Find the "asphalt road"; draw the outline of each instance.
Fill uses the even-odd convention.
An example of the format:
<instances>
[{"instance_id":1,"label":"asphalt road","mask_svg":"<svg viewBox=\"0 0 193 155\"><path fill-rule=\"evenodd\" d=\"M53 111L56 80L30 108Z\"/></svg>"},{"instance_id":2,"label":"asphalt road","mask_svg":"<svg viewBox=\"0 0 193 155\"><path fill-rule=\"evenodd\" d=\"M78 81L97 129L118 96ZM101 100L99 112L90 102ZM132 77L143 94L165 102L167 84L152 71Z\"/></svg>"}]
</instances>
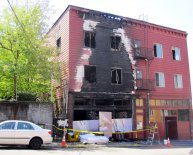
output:
<instances>
[{"instance_id":1,"label":"asphalt road","mask_svg":"<svg viewBox=\"0 0 193 155\"><path fill-rule=\"evenodd\" d=\"M38 150L31 150L27 149L24 147L0 147L0 155L193 155L193 148L191 147L174 147L170 148L162 147L116 147L98 146L94 146L94 145L89 147L69 148L64 148L49 146L43 147L42 149Z\"/></svg>"}]
</instances>

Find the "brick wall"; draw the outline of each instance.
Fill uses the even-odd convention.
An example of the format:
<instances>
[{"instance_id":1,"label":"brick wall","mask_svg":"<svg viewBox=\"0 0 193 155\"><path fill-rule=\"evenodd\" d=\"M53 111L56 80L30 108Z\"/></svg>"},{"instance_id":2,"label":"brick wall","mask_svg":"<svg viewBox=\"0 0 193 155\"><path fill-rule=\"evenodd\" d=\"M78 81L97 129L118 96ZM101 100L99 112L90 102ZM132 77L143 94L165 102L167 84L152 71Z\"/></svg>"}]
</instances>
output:
<instances>
[{"instance_id":1,"label":"brick wall","mask_svg":"<svg viewBox=\"0 0 193 155\"><path fill-rule=\"evenodd\" d=\"M152 92L152 98L163 99L189 99L191 98L190 75L189 71L188 52L187 47L186 32L177 30L156 25L149 25L149 26L142 24L136 23L126 27L125 28L128 36L130 36L132 40L141 40L141 46L153 49L153 45L156 43L162 44L163 54L163 58L158 58L154 57L154 59L149 62L149 75L148 75L150 79L155 79L155 72L163 72L165 77L165 87L161 88L160 87L156 87L155 91ZM183 81L183 89L176 89L174 86L174 74L181 74ZM146 77L148 72L147 67L148 64L143 60L139 60L137 63L138 68L143 71L143 77ZM176 47L180 48L180 52L181 60L179 61L173 60L172 53L172 47Z\"/></svg>"}]
</instances>

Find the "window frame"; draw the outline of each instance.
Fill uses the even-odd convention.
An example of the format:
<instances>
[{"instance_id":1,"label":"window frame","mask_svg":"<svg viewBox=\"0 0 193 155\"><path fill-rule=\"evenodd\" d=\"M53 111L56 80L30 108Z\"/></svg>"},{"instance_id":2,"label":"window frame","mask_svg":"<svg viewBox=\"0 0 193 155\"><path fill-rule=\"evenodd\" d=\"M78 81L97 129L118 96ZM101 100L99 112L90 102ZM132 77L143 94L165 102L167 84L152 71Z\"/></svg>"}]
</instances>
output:
<instances>
[{"instance_id":1,"label":"window frame","mask_svg":"<svg viewBox=\"0 0 193 155\"><path fill-rule=\"evenodd\" d=\"M122 85L123 81L122 79L123 77L123 71L122 70L124 69L116 67L111 67L111 85ZM113 83L114 79L113 81L113 77L112 73L113 75L112 71L115 70L116 70L116 73L115 72L116 76L120 74L117 72L117 70L118 70L122 71L120 73L121 78L120 76L120 80L117 81L116 83ZM120 83L118 82L120 81Z\"/></svg>"},{"instance_id":2,"label":"window frame","mask_svg":"<svg viewBox=\"0 0 193 155\"><path fill-rule=\"evenodd\" d=\"M186 122L190 120L190 113L189 109L178 109L178 121L181 121Z\"/></svg>"},{"instance_id":3,"label":"window frame","mask_svg":"<svg viewBox=\"0 0 193 155\"><path fill-rule=\"evenodd\" d=\"M142 80L143 78L143 74L142 70L136 70L136 79L138 80Z\"/></svg>"},{"instance_id":4,"label":"window frame","mask_svg":"<svg viewBox=\"0 0 193 155\"><path fill-rule=\"evenodd\" d=\"M133 41L133 45L134 51L136 56L141 56L142 52L141 54L141 41L139 40L135 40Z\"/></svg>"},{"instance_id":5,"label":"window frame","mask_svg":"<svg viewBox=\"0 0 193 155\"><path fill-rule=\"evenodd\" d=\"M96 33L92 31L84 31L84 47L89 48L95 49L96 47ZM88 34L88 37L85 36ZM93 34L94 36L95 37L92 36Z\"/></svg>"},{"instance_id":6,"label":"window frame","mask_svg":"<svg viewBox=\"0 0 193 155\"><path fill-rule=\"evenodd\" d=\"M139 40L134 40L134 48L139 48L140 50L141 46L141 41Z\"/></svg>"},{"instance_id":7,"label":"window frame","mask_svg":"<svg viewBox=\"0 0 193 155\"><path fill-rule=\"evenodd\" d=\"M58 37L56 41L56 51L57 53L55 54L59 55L61 52L61 37Z\"/></svg>"},{"instance_id":8,"label":"window frame","mask_svg":"<svg viewBox=\"0 0 193 155\"><path fill-rule=\"evenodd\" d=\"M110 40L111 50L114 51L119 51L120 50L122 39L121 41L121 36L117 35L112 35L110 36ZM115 43L113 45L113 38L114 40ZM118 40L119 37L119 42ZM114 46L116 47L113 47Z\"/></svg>"},{"instance_id":9,"label":"window frame","mask_svg":"<svg viewBox=\"0 0 193 155\"><path fill-rule=\"evenodd\" d=\"M6 122L0 125L0 130L14 130L16 125L16 122ZM9 128L3 128L1 127L7 124L8 124L12 123L11 127L12 125L12 127L8 129ZM14 125L13 126L13 124L14 124Z\"/></svg>"},{"instance_id":10,"label":"window frame","mask_svg":"<svg viewBox=\"0 0 193 155\"><path fill-rule=\"evenodd\" d=\"M56 46L59 51L61 48L61 37L59 37L56 41Z\"/></svg>"},{"instance_id":11,"label":"window frame","mask_svg":"<svg viewBox=\"0 0 193 155\"><path fill-rule=\"evenodd\" d=\"M31 124L24 122L18 122L17 125L17 130L34 130L34 128ZM25 125L23 124L30 126L30 128L18 128L20 124L21 125Z\"/></svg>"},{"instance_id":12,"label":"window frame","mask_svg":"<svg viewBox=\"0 0 193 155\"><path fill-rule=\"evenodd\" d=\"M172 47L172 56L173 60L177 61L181 61L181 55L180 48L178 47ZM178 57L179 55L179 59Z\"/></svg>"},{"instance_id":13,"label":"window frame","mask_svg":"<svg viewBox=\"0 0 193 155\"><path fill-rule=\"evenodd\" d=\"M165 88L165 74L162 72L156 72L155 74L155 83L156 87ZM156 75L158 75L158 83L157 80L157 76ZM163 81L160 80L163 79Z\"/></svg>"},{"instance_id":14,"label":"window frame","mask_svg":"<svg viewBox=\"0 0 193 155\"><path fill-rule=\"evenodd\" d=\"M159 58L163 58L163 48L162 44L158 43L154 43L154 48L153 46L154 52L154 57ZM161 47L160 49L162 50L160 51L159 51L158 47ZM161 56L159 53L157 52L161 52Z\"/></svg>"},{"instance_id":15,"label":"window frame","mask_svg":"<svg viewBox=\"0 0 193 155\"><path fill-rule=\"evenodd\" d=\"M174 87L177 89L182 89L183 87L183 79L182 74L174 74Z\"/></svg>"}]
</instances>

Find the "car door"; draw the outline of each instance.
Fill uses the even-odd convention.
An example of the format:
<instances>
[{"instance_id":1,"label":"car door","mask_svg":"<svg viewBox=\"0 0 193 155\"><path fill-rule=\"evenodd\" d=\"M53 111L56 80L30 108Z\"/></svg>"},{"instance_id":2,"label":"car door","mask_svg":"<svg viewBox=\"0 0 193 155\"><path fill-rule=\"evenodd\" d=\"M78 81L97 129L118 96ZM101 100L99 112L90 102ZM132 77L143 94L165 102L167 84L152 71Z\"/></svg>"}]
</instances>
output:
<instances>
[{"instance_id":1,"label":"car door","mask_svg":"<svg viewBox=\"0 0 193 155\"><path fill-rule=\"evenodd\" d=\"M14 144L15 134L15 128L16 122L6 122L1 124L0 125L0 144Z\"/></svg>"},{"instance_id":2,"label":"car door","mask_svg":"<svg viewBox=\"0 0 193 155\"><path fill-rule=\"evenodd\" d=\"M30 140L31 139L33 135L34 129L32 125L26 122L18 122L17 125L15 133L15 144L17 144L28 145Z\"/></svg>"}]
</instances>

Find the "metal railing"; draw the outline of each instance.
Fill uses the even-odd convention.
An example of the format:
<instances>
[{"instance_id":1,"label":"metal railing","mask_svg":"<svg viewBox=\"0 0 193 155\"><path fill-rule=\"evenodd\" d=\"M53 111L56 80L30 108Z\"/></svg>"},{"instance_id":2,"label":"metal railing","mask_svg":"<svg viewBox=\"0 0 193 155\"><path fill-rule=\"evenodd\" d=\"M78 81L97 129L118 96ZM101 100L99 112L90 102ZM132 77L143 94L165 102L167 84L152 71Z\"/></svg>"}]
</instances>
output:
<instances>
[{"instance_id":1,"label":"metal railing","mask_svg":"<svg viewBox=\"0 0 193 155\"><path fill-rule=\"evenodd\" d=\"M136 84L137 90L154 90L155 86L155 84L154 80L148 79L136 79Z\"/></svg>"},{"instance_id":2,"label":"metal railing","mask_svg":"<svg viewBox=\"0 0 193 155\"><path fill-rule=\"evenodd\" d=\"M152 60L154 57L153 53L153 49L151 48L139 47L141 48L137 47L139 48L133 48L134 55L134 59L143 59Z\"/></svg>"}]
</instances>

